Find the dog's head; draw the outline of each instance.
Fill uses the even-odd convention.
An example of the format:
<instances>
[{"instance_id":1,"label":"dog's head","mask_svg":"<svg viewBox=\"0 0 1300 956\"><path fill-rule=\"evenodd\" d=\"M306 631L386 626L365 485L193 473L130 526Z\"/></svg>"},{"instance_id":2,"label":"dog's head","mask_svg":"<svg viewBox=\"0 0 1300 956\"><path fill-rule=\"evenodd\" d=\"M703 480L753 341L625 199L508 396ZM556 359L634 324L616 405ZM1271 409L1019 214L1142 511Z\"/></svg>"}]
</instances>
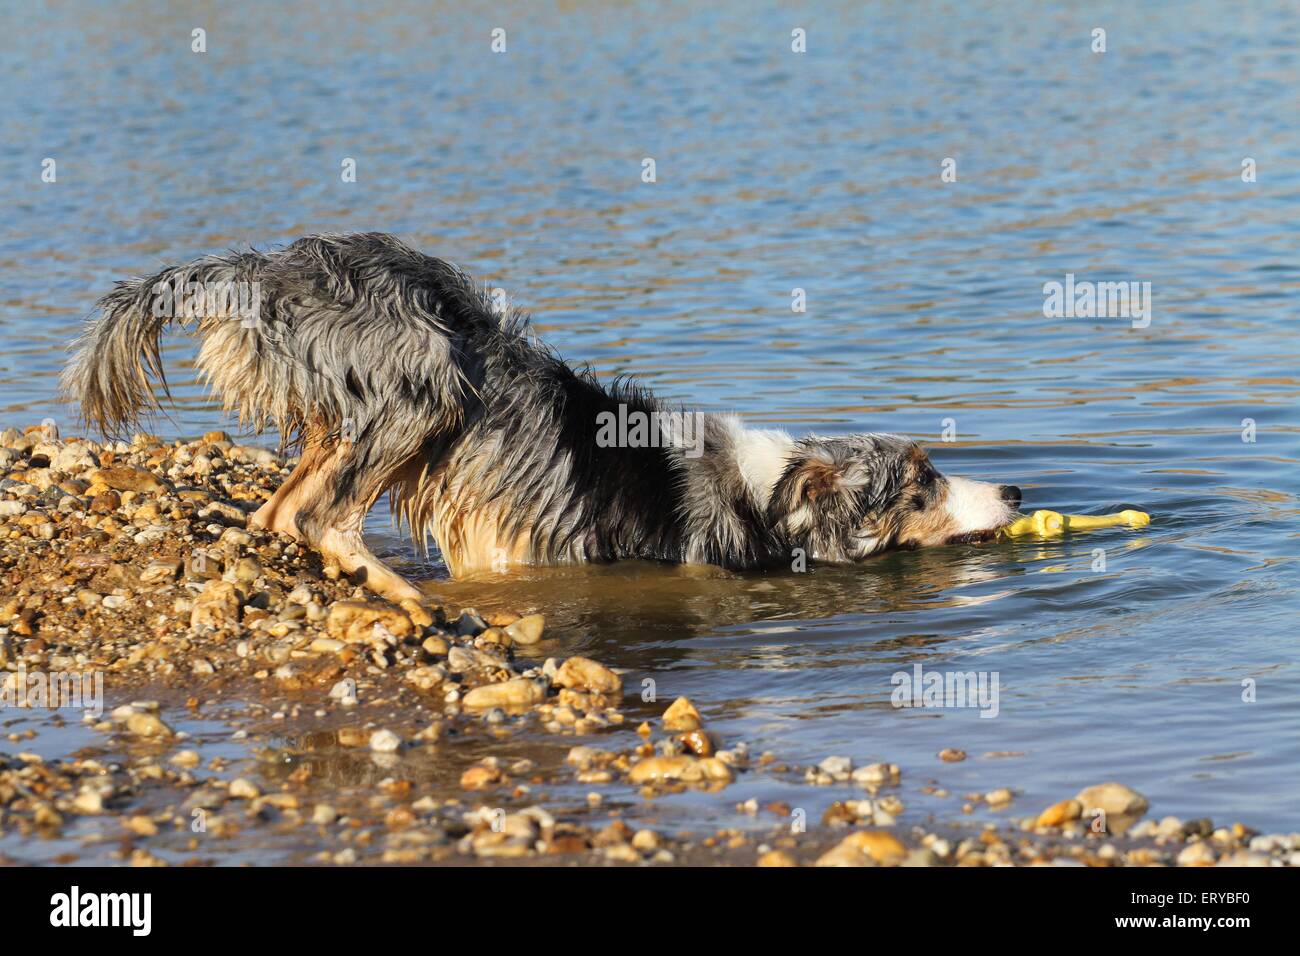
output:
<instances>
[{"instance_id":1,"label":"dog's head","mask_svg":"<svg viewBox=\"0 0 1300 956\"><path fill-rule=\"evenodd\" d=\"M858 561L892 547L915 547L986 539L1013 519L1022 496L1018 488L940 475L918 444L899 436L869 434L832 438L809 438L798 441L771 493L768 511L770 523L793 545L804 548L810 558L834 562Z\"/></svg>"}]
</instances>

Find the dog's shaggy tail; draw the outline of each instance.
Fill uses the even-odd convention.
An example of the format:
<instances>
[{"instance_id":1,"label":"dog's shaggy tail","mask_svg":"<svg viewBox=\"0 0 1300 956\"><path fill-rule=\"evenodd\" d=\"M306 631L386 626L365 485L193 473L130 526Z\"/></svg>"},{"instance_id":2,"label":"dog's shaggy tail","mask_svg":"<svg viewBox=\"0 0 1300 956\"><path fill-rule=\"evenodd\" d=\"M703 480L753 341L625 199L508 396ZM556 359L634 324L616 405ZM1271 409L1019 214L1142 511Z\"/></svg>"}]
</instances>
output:
<instances>
[{"instance_id":1,"label":"dog's shaggy tail","mask_svg":"<svg viewBox=\"0 0 1300 956\"><path fill-rule=\"evenodd\" d=\"M160 407L156 391L170 398L160 351L161 335L170 324L195 327L207 334L224 324L234 326L225 332L243 338L251 354L259 350L260 329L254 319L262 304L257 295L260 254L250 253L208 258L165 270L150 277L121 281L97 303L97 316L90 321L73 348L73 355L60 378L63 395L79 403L83 419L107 434L116 434L137 422L141 410ZM268 382L251 382L222 398L256 419L293 417L283 401L272 401Z\"/></svg>"},{"instance_id":2,"label":"dog's shaggy tail","mask_svg":"<svg viewBox=\"0 0 1300 956\"><path fill-rule=\"evenodd\" d=\"M520 316L496 311L483 290L452 265L414 251L389 235L308 236L277 252L241 252L205 258L146 277L121 282L97 304L99 311L79 340L61 381L64 395L80 403L83 417L107 434L118 433L135 423L141 410L158 407L157 391L169 397L160 352L160 336L170 323L192 328L203 340L197 364L226 407L259 431L270 421L290 444L308 422L362 446L360 459L392 458L461 420L466 400L475 393L475 369L466 366L469 344L514 328Z\"/></svg>"}]
</instances>

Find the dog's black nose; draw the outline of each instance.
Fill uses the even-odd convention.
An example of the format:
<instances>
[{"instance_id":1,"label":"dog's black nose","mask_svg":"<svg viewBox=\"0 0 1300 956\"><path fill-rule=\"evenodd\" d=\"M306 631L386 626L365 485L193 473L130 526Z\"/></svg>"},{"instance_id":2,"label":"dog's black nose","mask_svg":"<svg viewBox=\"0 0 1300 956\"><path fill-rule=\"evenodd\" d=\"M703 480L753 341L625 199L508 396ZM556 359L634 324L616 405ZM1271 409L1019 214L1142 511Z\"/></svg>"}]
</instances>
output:
<instances>
[{"instance_id":1,"label":"dog's black nose","mask_svg":"<svg viewBox=\"0 0 1300 956\"><path fill-rule=\"evenodd\" d=\"M1021 490L1017 486L1011 485L1006 485L1001 487L1000 494L1001 499L1014 507L1020 505L1022 498Z\"/></svg>"}]
</instances>

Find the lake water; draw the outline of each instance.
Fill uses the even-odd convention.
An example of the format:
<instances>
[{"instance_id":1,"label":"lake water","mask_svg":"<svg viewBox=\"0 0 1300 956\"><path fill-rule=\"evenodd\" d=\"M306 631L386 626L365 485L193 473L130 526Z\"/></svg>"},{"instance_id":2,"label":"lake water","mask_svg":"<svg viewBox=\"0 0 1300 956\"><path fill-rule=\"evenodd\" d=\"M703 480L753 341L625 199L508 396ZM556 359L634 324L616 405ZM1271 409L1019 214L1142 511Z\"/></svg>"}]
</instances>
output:
<instances>
[{"instance_id":1,"label":"lake water","mask_svg":"<svg viewBox=\"0 0 1300 956\"><path fill-rule=\"evenodd\" d=\"M1300 12L1290 4L1112 4L1088 13L1042 4L826 4L807 14L750 4L664 6L347 4L206 7L201 20L149 4L66 4L51 12L20 4L0 11L6 96L0 102L0 424L25 425L50 415L71 429L76 410L54 404L64 347L112 280L240 244L273 245L319 231L387 230L508 290L560 353L605 375L633 374L666 397L798 432L898 431L925 440L941 470L1023 487L1026 507L1099 514L1131 505L1152 513L1149 529L898 554L857 567L745 576L634 565L540 572L494 581L448 582L438 565L424 570L448 602L544 610L552 625L548 654L586 653L626 670L633 690L652 679L661 702L687 693L724 738L804 764L835 754L897 762L913 782L934 779L955 793L1013 786L1032 810L1111 778L1146 793L1153 812L1300 830L1300 700L1297 461L1300 138L1294 119ZM919 663L928 670L997 672L1001 696L996 719L970 709L908 710L891 707L892 676ZM1044 317L1044 282L1150 282L1151 319ZM177 339L167 354L178 406L152 429L187 436L228 424L194 381L189 344ZM764 789L753 781L711 797L683 796L679 807L724 809ZM374 539L412 569L413 554L376 513ZM208 53L190 52L193 28L206 28ZM807 54L790 52L793 28L807 30ZM946 746L971 754L959 765L935 759ZM506 29L506 53L490 52L492 28ZM1093 27L1106 28L1107 52L1091 52ZM356 159L357 182L340 181L343 159ZM44 158L56 160L57 183L40 181ZM956 182L940 181L944 158L956 159ZM1242 182L1243 159L1255 160L1258 181ZM654 158L657 182L642 182L644 158ZM805 290L806 312L791 311L793 289Z\"/></svg>"}]
</instances>

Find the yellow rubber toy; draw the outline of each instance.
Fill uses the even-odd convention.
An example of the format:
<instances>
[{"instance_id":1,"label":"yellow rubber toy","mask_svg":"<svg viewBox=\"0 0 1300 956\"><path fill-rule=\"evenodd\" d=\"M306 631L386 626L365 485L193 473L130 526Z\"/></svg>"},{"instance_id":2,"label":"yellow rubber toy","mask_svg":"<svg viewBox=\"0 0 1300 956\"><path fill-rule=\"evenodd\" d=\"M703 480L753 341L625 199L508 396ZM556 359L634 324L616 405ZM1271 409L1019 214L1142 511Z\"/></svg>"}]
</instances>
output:
<instances>
[{"instance_id":1,"label":"yellow rubber toy","mask_svg":"<svg viewBox=\"0 0 1300 956\"><path fill-rule=\"evenodd\" d=\"M1030 536L1051 537L1070 532L1125 526L1136 528L1148 526L1151 517L1146 513L1134 510L1126 510L1116 514L1094 516L1078 515L1065 515L1051 510L1037 510L1031 515L1023 517L1000 529L999 536L1012 537Z\"/></svg>"}]
</instances>

